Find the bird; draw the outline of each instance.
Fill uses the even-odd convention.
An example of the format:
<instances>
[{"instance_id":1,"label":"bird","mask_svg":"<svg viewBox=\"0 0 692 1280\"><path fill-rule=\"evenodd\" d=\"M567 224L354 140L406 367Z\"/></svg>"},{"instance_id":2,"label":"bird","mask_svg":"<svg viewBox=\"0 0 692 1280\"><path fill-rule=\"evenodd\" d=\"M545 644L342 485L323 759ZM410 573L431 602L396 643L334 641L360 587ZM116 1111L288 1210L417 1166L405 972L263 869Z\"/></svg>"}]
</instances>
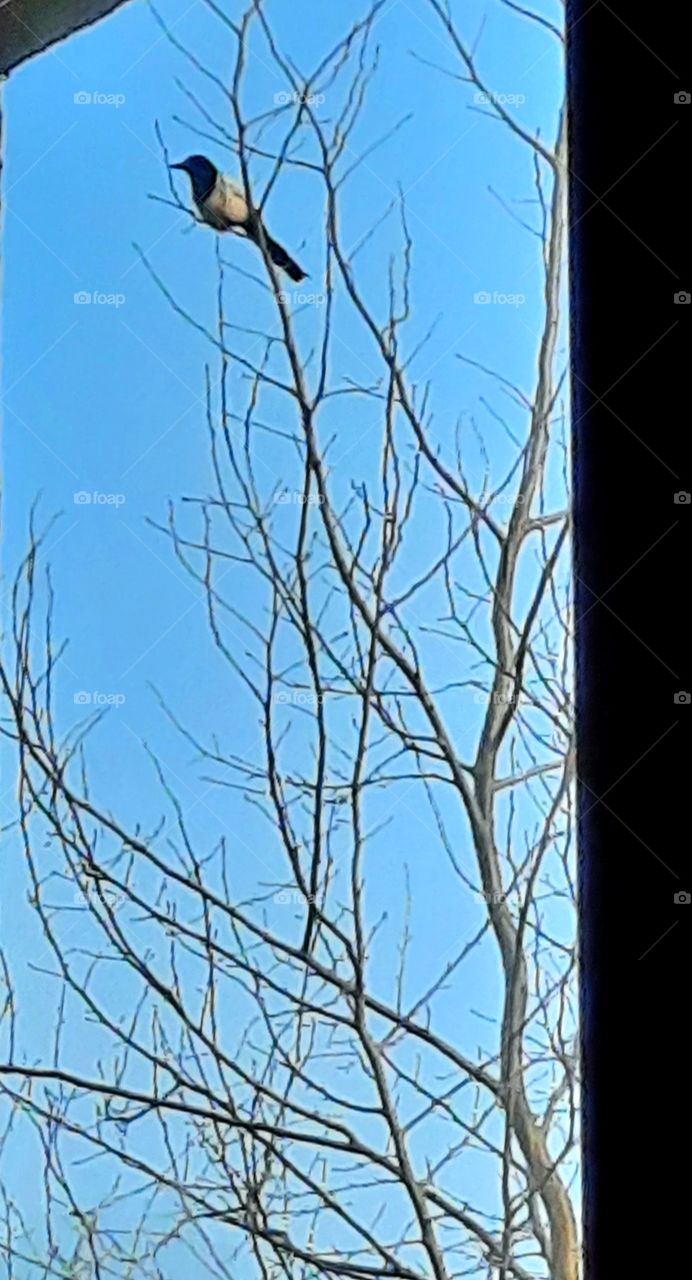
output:
<instances>
[{"instance_id":1,"label":"bird","mask_svg":"<svg viewBox=\"0 0 692 1280\"><path fill-rule=\"evenodd\" d=\"M306 274L299 265L281 245L272 238L264 227L257 212L250 209L242 188L227 176L223 175L207 157L200 155L192 155L180 162L170 164L168 168L185 171L190 179L194 203L203 221L219 232L231 231L236 234L244 235L256 244L260 244L259 227L262 226L267 251L273 264L284 271L296 284L306 278Z\"/></svg>"}]
</instances>

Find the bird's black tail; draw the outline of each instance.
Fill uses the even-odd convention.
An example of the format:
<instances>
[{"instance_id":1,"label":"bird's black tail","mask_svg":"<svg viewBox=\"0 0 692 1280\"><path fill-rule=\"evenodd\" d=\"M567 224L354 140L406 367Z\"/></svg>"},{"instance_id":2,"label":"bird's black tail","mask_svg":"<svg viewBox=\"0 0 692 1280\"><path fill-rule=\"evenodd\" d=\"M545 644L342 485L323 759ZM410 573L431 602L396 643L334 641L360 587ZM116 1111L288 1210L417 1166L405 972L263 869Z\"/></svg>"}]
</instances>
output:
<instances>
[{"instance_id":1,"label":"bird's black tail","mask_svg":"<svg viewBox=\"0 0 692 1280\"><path fill-rule=\"evenodd\" d=\"M284 270L291 279L297 283L306 278L306 274L297 263L278 242L277 242L264 230L264 237L269 255L274 265Z\"/></svg>"}]
</instances>

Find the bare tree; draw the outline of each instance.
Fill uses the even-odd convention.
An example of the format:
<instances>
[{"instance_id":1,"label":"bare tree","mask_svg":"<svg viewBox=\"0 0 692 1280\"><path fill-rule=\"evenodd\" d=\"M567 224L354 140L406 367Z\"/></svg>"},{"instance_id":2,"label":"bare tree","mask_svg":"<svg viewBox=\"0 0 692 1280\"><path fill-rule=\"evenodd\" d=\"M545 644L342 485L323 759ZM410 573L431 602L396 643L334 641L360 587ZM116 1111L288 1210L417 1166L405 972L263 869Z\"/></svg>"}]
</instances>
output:
<instances>
[{"instance_id":1,"label":"bare tree","mask_svg":"<svg viewBox=\"0 0 692 1280\"><path fill-rule=\"evenodd\" d=\"M160 1277L180 1258L200 1276L449 1278L462 1275L577 1280L580 1260L572 1193L577 1174L577 1111L567 471L559 308L564 291L566 146L564 111L553 143L532 136L484 81L476 55L443 0L426 0L452 60L443 70L482 95L481 106L526 149L533 175L543 278L544 312L531 393L488 368L489 385L522 414L521 438L489 400L495 428L513 455L498 479L489 436L460 422L431 427L430 387L411 380L408 336L415 251L403 196L391 210L402 248L389 264L384 313L340 230L351 174L366 158L353 141L377 66L374 32L384 0L378 0L307 77L301 77L277 44L263 3L255 0L239 24L208 0L234 52L229 82L217 80L159 19L165 32L225 103L220 119L189 89L199 133L236 151L248 202L261 214L277 181L292 170L321 191L324 213L324 299L306 343L294 298L284 292L260 234L260 276L271 318L247 353L226 285L229 271L220 241L216 327L205 329L141 255L151 276L175 310L208 339L213 354L204 376L213 491L184 497L155 527L205 597L210 640L231 688L252 702L262 732L263 760L253 765L213 735L200 741L161 697L171 728L194 747L211 783L241 794L283 854L285 880L237 893L233 834L200 845L163 764L151 754L166 813L154 831L123 822L91 794L84 742L91 720L62 736L52 710L61 649L52 639L50 582L41 571L43 537L32 524L29 551L14 583L11 655L1 667L9 736L19 757L19 822L35 911L52 954L57 1008L52 1056L29 1063L21 1049L21 1004L4 957L3 1142L22 1124L36 1134L43 1166L41 1223L31 1222L7 1193L0 1244L11 1275ZM404 794L427 816L431 842L446 860L451 902L462 892L471 907L463 925L440 910L443 961L424 985L410 977L417 948L404 892L397 899L399 946L378 951L384 925L371 872L387 818ZM355 482L337 462L322 420L346 402L380 423L376 480ZM449 1010L479 952L499 959L496 1006L482 1009L483 1039ZM280 105L262 118L248 118L243 108L249 42L258 41L287 86ZM334 379L341 307L356 317L377 373L368 383ZM68 1029L77 1009L85 1011L100 1051L81 1063ZM262 484L261 441L282 452L285 486ZM422 565L415 543L422 528L439 532L438 552ZM264 603L252 610L237 576L254 577ZM438 641L444 641L449 675L435 679ZM507 2L560 40L545 18ZM330 121L319 111L329 92Z\"/></svg>"}]
</instances>

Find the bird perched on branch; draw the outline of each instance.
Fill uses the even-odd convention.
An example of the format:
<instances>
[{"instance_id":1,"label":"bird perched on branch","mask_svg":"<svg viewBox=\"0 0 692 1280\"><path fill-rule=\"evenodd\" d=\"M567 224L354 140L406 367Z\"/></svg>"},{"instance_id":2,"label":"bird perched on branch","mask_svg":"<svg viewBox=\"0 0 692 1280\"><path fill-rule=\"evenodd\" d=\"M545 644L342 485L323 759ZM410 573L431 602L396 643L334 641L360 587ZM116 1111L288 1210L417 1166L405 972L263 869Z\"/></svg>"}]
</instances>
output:
<instances>
[{"instance_id":1,"label":"bird perched on branch","mask_svg":"<svg viewBox=\"0 0 692 1280\"><path fill-rule=\"evenodd\" d=\"M293 281L300 283L307 275L286 250L271 237L260 221L259 214L250 210L242 188L218 171L214 164L202 155L192 155L181 162L170 165L170 169L178 169L187 173L191 182L193 199L202 220L219 232L230 231L247 237L256 244L260 244L259 229L262 225L267 252L274 265L284 270Z\"/></svg>"}]
</instances>

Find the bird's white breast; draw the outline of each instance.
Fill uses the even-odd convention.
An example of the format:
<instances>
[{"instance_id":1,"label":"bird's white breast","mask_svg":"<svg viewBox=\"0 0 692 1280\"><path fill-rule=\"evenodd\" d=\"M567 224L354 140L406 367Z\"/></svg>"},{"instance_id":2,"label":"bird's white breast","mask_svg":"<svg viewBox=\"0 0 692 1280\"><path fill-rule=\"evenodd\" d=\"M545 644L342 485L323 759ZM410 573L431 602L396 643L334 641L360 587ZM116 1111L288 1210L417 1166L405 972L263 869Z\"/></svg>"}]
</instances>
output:
<instances>
[{"instance_id":1,"label":"bird's white breast","mask_svg":"<svg viewBox=\"0 0 692 1280\"><path fill-rule=\"evenodd\" d=\"M229 179L219 175L212 191L206 198L203 203L202 213L206 220L220 230L235 229L240 230L247 221L248 215L247 203L241 189Z\"/></svg>"}]
</instances>

